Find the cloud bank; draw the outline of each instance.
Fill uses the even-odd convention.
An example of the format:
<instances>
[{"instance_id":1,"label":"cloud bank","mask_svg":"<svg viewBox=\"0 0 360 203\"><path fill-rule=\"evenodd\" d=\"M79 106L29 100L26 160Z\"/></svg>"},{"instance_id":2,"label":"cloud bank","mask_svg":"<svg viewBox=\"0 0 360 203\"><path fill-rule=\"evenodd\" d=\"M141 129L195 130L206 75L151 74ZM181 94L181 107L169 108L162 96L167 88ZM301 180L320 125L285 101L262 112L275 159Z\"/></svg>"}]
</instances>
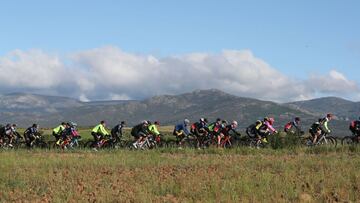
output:
<instances>
[{"instance_id":1,"label":"cloud bank","mask_svg":"<svg viewBox=\"0 0 360 203\"><path fill-rule=\"evenodd\" d=\"M125 52L116 47L109 46L74 53L64 56L48 54L40 50L31 50L27 51L15 50L0 58L0 93L19 91L75 97L84 101L92 100L119 99L141 99L162 94L177 94L192 91L196 89L203 89L216 88L237 95L281 102L308 99L318 96L332 95L356 99L360 98L360 89L357 83L348 79L340 72L332 69L327 75L310 75L306 81L288 77L257 57L250 50L225 50L218 54L200 53L192 53L185 55L158 58L151 55L138 55Z\"/></svg>"}]
</instances>

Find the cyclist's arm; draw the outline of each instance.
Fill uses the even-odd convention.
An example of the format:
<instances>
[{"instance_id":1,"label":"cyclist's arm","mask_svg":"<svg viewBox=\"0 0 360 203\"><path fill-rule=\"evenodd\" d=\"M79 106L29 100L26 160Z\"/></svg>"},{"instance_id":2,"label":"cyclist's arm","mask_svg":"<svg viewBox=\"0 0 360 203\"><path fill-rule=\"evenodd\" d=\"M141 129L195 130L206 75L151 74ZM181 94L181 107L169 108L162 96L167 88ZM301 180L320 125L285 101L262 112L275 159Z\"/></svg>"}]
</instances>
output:
<instances>
[{"instance_id":1,"label":"cyclist's arm","mask_svg":"<svg viewBox=\"0 0 360 203\"><path fill-rule=\"evenodd\" d=\"M160 134L160 133L156 127L154 125L150 130L152 134L156 135L156 136Z\"/></svg>"},{"instance_id":2,"label":"cyclist's arm","mask_svg":"<svg viewBox=\"0 0 360 203\"><path fill-rule=\"evenodd\" d=\"M183 128L183 132L184 132L187 137L190 133L187 127L185 125Z\"/></svg>"},{"instance_id":3,"label":"cyclist's arm","mask_svg":"<svg viewBox=\"0 0 360 203\"><path fill-rule=\"evenodd\" d=\"M100 129L101 134L105 135L109 135L109 134L105 128L103 128L105 127L101 125L99 131Z\"/></svg>"},{"instance_id":4,"label":"cyclist's arm","mask_svg":"<svg viewBox=\"0 0 360 203\"><path fill-rule=\"evenodd\" d=\"M328 127L328 122L324 122L324 126L327 132L330 132L330 129Z\"/></svg>"},{"instance_id":5,"label":"cyclist's arm","mask_svg":"<svg viewBox=\"0 0 360 203\"><path fill-rule=\"evenodd\" d=\"M271 132L276 132L276 130L273 126L268 123L266 124L268 128L268 130L269 128Z\"/></svg>"}]
</instances>

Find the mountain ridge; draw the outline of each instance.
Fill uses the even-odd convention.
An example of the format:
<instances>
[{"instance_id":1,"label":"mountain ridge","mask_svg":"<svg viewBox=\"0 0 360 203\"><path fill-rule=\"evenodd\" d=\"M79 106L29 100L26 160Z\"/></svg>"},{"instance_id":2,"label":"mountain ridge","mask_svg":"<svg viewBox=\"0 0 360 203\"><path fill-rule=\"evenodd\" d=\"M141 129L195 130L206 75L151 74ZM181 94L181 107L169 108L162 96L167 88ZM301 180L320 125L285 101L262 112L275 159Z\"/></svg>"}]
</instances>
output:
<instances>
[{"instance_id":1,"label":"mountain ridge","mask_svg":"<svg viewBox=\"0 0 360 203\"><path fill-rule=\"evenodd\" d=\"M81 126L91 126L96 124L101 120L107 120L110 126L114 125L121 120L126 120L130 125L134 125L144 119L149 120L158 120L165 125L172 125L186 118L195 121L202 117L206 117L210 120L214 120L218 117L229 120L237 120L242 128L265 116L273 116L276 120L276 124L280 129L284 123L293 119L296 115L303 119L304 125L308 125L319 117L323 116L329 109L340 108L334 112L338 117L338 121L349 119L349 115L355 112L357 104L360 115L360 103L353 102L334 97L330 97L315 99L306 101L292 102L283 104L245 97L236 96L216 89L210 89L208 90L197 90L190 92L177 95L160 95L142 100L95 101L83 102L72 98L20 93L0 96L0 123L13 122L25 127L33 123L38 123L42 126L47 127L51 127L62 121L75 121Z\"/></svg>"}]
</instances>

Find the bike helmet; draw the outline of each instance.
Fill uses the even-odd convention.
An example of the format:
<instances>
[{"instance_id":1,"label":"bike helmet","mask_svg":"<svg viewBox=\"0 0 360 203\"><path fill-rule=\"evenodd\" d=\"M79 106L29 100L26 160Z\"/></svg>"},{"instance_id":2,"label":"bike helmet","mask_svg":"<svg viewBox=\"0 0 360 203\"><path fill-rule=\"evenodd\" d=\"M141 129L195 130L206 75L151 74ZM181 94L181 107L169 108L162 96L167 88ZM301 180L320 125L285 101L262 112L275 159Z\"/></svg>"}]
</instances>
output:
<instances>
[{"instance_id":1,"label":"bike helmet","mask_svg":"<svg viewBox=\"0 0 360 203\"><path fill-rule=\"evenodd\" d=\"M200 121L201 122L205 122L205 119L204 118L200 118L199 122Z\"/></svg>"},{"instance_id":2,"label":"bike helmet","mask_svg":"<svg viewBox=\"0 0 360 203\"><path fill-rule=\"evenodd\" d=\"M155 121L154 124L156 125L160 125L160 122L159 121Z\"/></svg>"},{"instance_id":3,"label":"bike helmet","mask_svg":"<svg viewBox=\"0 0 360 203\"><path fill-rule=\"evenodd\" d=\"M187 125L191 122L187 119L184 119L184 124Z\"/></svg>"},{"instance_id":4,"label":"bike helmet","mask_svg":"<svg viewBox=\"0 0 360 203\"><path fill-rule=\"evenodd\" d=\"M300 117L295 117L295 119L293 119L297 122L300 122L301 121Z\"/></svg>"},{"instance_id":5,"label":"bike helmet","mask_svg":"<svg viewBox=\"0 0 360 203\"><path fill-rule=\"evenodd\" d=\"M77 127L77 123L73 122L68 123L70 124L70 127Z\"/></svg>"},{"instance_id":6,"label":"bike helmet","mask_svg":"<svg viewBox=\"0 0 360 203\"><path fill-rule=\"evenodd\" d=\"M328 118L332 118L333 116L333 114L331 113L329 113L325 116Z\"/></svg>"},{"instance_id":7,"label":"bike helmet","mask_svg":"<svg viewBox=\"0 0 360 203\"><path fill-rule=\"evenodd\" d=\"M144 120L143 119L142 124L147 125L149 124L148 121Z\"/></svg>"}]
</instances>

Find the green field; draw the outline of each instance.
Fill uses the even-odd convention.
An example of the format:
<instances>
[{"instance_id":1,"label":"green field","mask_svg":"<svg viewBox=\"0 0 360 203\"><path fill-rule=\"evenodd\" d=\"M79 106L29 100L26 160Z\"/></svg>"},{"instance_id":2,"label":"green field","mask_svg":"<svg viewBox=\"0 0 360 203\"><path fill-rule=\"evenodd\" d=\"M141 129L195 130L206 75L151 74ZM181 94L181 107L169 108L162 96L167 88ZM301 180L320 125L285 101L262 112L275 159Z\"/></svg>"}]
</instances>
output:
<instances>
[{"instance_id":1,"label":"green field","mask_svg":"<svg viewBox=\"0 0 360 203\"><path fill-rule=\"evenodd\" d=\"M194 150L165 149L145 151L130 151L126 150L94 152L90 151L39 151L35 150L5 151L0 152L0 202L14 201L49 202L194 202L236 202L243 201L247 202L330 201L360 201L360 175L359 171L360 161L360 148L354 147L320 148L304 148L275 150L271 149L257 149L242 148L227 150L220 149Z\"/></svg>"}]
</instances>

